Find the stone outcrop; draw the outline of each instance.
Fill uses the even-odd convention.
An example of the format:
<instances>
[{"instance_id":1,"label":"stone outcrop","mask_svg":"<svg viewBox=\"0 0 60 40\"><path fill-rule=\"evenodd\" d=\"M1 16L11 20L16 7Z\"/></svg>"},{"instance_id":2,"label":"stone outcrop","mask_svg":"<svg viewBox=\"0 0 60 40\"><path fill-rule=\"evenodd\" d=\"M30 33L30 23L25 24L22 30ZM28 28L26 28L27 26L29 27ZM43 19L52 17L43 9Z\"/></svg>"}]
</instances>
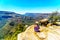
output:
<instances>
[{"instance_id":1,"label":"stone outcrop","mask_svg":"<svg viewBox=\"0 0 60 40\"><path fill-rule=\"evenodd\" d=\"M40 26L40 31L42 32L35 32L34 29L34 25L32 25L26 29L25 32L23 32L19 34L18 33L17 40L60 40L60 26L52 26L46 27Z\"/></svg>"}]
</instances>

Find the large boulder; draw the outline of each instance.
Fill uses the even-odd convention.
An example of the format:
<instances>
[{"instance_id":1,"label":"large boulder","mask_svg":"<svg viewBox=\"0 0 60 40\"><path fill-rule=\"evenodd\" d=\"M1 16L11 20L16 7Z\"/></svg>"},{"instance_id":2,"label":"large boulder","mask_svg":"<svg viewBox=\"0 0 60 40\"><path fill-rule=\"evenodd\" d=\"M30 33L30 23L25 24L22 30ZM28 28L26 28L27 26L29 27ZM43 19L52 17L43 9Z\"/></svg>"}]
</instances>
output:
<instances>
[{"instance_id":1,"label":"large boulder","mask_svg":"<svg viewBox=\"0 0 60 40\"><path fill-rule=\"evenodd\" d=\"M48 19L43 19L39 21L42 23L44 23L48 21Z\"/></svg>"},{"instance_id":2,"label":"large boulder","mask_svg":"<svg viewBox=\"0 0 60 40\"><path fill-rule=\"evenodd\" d=\"M46 26L47 26L48 22L49 24L48 19L42 19L41 21L40 19L40 24Z\"/></svg>"}]
</instances>

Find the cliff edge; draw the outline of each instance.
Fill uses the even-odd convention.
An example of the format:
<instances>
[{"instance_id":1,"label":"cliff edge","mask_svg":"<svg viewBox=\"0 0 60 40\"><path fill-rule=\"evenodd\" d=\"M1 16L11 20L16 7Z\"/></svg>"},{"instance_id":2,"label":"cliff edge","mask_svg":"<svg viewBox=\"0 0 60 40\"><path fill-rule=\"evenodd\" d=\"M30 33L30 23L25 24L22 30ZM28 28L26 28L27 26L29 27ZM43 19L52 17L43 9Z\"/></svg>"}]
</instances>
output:
<instances>
[{"instance_id":1,"label":"cliff edge","mask_svg":"<svg viewBox=\"0 0 60 40\"><path fill-rule=\"evenodd\" d=\"M40 31L42 32L35 32L34 29L34 25L32 25L28 27L25 31L26 32L23 32L19 34L18 33L17 40L60 40L60 26L55 26L53 25L48 27L40 26Z\"/></svg>"}]
</instances>

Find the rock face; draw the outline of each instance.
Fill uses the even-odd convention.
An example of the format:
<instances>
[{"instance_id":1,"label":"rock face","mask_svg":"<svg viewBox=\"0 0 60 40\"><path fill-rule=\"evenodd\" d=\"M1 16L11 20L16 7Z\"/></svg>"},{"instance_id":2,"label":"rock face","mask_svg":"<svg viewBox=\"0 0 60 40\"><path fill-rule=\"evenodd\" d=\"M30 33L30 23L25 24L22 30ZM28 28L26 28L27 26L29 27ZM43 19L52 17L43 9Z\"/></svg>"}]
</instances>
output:
<instances>
[{"instance_id":1,"label":"rock face","mask_svg":"<svg viewBox=\"0 0 60 40\"><path fill-rule=\"evenodd\" d=\"M17 40L60 40L60 26L52 26L46 27L40 26L40 31L42 32L35 32L34 29L34 25L33 25L29 27L28 27L25 32L23 32L19 34L18 33Z\"/></svg>"}]
</instances>

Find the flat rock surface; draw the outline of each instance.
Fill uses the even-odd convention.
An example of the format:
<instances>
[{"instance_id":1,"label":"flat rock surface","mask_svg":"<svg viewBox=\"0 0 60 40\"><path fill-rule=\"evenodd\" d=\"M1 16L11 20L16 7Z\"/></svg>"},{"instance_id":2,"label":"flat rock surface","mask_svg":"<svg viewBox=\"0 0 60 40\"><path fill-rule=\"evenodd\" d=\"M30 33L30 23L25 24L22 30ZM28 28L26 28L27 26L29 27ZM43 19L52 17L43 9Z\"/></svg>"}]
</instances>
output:
<instances>
[{"instance_id":1,"label":"flat rock surface","mask_svg":"<svg viewBox=\"0 0 60 40\"><path fill-rule=\"evenodd\" d=\"M42 32L35 32L34 29L34 25L32 25L28 27L25 31L26 32L23 32L19 34L18 33L17 40L60 40L60 26L50 26L48 27L40 26L40 31Z\"/></svg>"}]
</instances>

